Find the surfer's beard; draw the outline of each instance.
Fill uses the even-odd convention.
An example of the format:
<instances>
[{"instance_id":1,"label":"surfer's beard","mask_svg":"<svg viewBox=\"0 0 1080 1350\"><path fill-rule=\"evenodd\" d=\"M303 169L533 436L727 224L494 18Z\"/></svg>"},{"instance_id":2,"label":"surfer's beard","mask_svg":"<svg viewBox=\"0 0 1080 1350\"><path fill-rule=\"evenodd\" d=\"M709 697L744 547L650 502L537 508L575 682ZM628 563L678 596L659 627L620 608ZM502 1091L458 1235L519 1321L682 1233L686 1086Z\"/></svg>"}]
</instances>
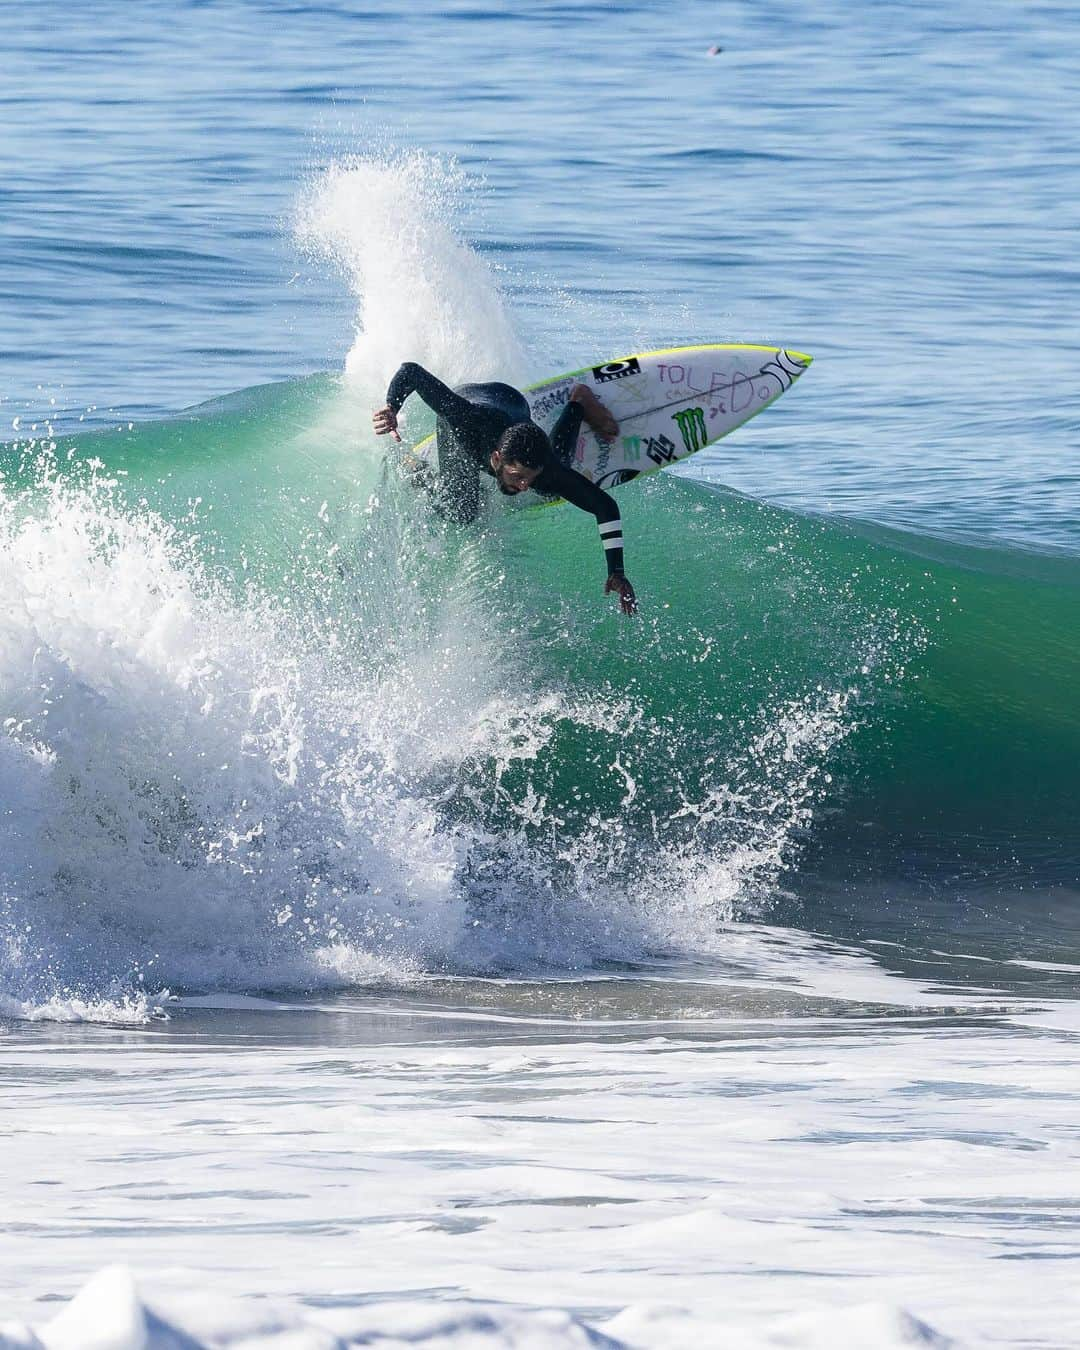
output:
<instances>
[{"instance_id":1,"label":"surfer's beard","mask_svg":"<svg viewBox=\"0 0 1080 1350\"><path fill-rule=\"evenodd\" d=\"M523 488L520 489L509 486L505 481L502 475L501 471L496 471L494 476L500 492L505 495L518 495L520 491L527 490Z\"/></svg>"}]
</instances>

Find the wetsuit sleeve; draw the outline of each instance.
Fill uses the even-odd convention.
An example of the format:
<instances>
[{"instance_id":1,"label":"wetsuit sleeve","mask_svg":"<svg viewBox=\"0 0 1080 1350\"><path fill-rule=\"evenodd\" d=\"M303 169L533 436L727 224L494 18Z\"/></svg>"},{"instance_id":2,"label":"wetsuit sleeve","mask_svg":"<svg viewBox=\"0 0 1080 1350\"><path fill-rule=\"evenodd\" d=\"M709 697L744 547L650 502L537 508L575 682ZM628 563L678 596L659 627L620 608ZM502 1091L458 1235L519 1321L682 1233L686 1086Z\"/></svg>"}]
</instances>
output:
<instances>
[{"instance_id":1,"label":"wetsuit sleeve","mask_svg":"<svg viewBox=\"0 0 1080 1350\"><path fill-rule=\"evenodd\" d=\"M582 475L560 464L552 463L546 467L534 485L541 493L557 495L583 510L590 512L596 517L609 575L622 574L624 563L621 518L618 506L611 496Z\"/></svg>"},{"instance_id":2,"label":"wetsuit sleeve","mask_svg":"<svg viewBox=\"0 0 1080 1350\"><path fill-rule=\"evenodd\" d=\"M471 404L419 365L408 361L402 365L392 379L387 392L387 404L396 414L408 396L415 392L438 415L453 425L469 420L475 413Z\"/></svg>"},{"instance_id":3,"label":"wetsuit sleeve","mask_svg":"<svg viewBox=\"0 0 1080 1350\"><path fill-rule=\"evenodd\" d=\"M584 413L583 405L571 400L563 408L550 433L550 439L555 459L562 465L568 467L572 460Z\"/></svg>"}]
</instances>

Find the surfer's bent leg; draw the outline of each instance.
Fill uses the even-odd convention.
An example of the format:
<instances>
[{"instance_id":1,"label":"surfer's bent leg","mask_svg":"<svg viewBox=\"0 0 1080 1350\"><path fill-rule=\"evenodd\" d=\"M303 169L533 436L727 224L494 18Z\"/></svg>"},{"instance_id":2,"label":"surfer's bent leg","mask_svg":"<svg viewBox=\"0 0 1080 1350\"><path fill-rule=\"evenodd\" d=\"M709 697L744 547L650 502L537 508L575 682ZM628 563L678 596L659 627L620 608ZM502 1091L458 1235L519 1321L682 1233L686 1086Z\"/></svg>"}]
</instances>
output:
<instances>
[{"instance_id":1,"label":"surfer's bent leg","mask_svg":"<svg viewBox=\"0 0 1080 1350\"><path fill-rule=\"evenodd\" d=\"M457 523L470 523L478 517L480 505L479 469L476 461L461 444L452 427L440 418L437 428L437 442L439 473L437 500L440 514Z\"/></svg>"},{"instance_id":2,"label":"surfer's bent leg","mask_svg":"<svg viewBox=\"0 0 1080 1350\"><path fill-rule=\"evenodd\" d=\"M395 453L388 453L385 458L385 464L395 470L400 478L416 490L434 491L437 485L437 478L431 466L409 451L399 450Z\"/></svg>"}]
</instances>

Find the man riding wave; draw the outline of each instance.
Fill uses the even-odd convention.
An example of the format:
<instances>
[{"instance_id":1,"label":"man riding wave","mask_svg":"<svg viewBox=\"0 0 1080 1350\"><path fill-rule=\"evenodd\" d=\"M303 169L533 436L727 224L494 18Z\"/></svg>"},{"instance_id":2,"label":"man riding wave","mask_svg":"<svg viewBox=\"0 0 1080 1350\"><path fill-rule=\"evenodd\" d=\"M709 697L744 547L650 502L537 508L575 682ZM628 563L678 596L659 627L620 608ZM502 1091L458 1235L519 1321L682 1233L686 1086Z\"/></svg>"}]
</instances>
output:
<instances>
[{"instance_id":1,"label":"man riding wave","mask_svg":"<svg viewBox=\"0 0 1080 1350\"><path fill-rule=\"evenodd\" d=\"M531 488L542 495L562 498L596 517L608 571L605 593L618 593L624 614L636 612L636 595L623 570L623 542L620 511L612 496L569 466L583 419L603 439L618 434L618 423L586 385L575 385L549 437L533 420L526 398L506 383L468 384L452 390L418 364L403 363L389 384L385 406L372 415L376 435L392 434L399 442L397 416L406 398L414 392L436 413L439 472L438 495L443 513L461 524L476 520L480 506L479 472L493 476L501 492L511 496Z\"/></svg>"}]
</instances>

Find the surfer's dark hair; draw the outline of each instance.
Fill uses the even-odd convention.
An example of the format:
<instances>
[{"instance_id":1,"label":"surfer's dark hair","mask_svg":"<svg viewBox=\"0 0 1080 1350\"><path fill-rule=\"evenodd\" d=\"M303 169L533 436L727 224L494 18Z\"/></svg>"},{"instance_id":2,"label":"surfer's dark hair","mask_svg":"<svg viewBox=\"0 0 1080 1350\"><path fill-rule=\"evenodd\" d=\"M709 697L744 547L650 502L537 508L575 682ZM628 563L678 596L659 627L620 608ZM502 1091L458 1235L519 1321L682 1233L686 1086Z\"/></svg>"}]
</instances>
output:
<instances>
[{"instance_id":1,"label":"surfer's dark hair","mask_svg":"<svg viewBox=\"0 0 1080 1350\"><path fill-rule=\"evenodd\" d=\"M499 438L496 447L503 461L520 464L529 469L541 469L550 461L552 454L550 443L546 434L535 422L529 421L512 424Z\"/></svg>"}]
</instances>

